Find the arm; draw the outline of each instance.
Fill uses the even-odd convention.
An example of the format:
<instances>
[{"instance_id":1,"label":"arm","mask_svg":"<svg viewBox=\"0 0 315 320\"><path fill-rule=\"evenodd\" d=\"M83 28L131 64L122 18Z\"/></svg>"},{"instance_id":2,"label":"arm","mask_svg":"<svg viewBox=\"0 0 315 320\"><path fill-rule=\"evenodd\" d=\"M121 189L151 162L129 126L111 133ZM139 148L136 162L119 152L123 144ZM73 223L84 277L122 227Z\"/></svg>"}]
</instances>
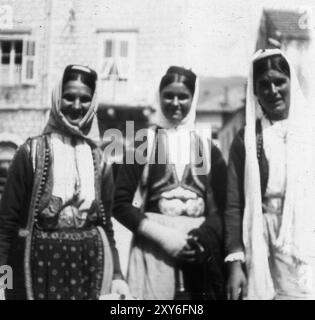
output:
<instances>
[{"instance_id":1,"label":"arm","mask_svg":"<svg viewBox=\"0 0 315 320\"><path fill-rule=\"evenodd\" d=\"M113 173L111 167L106 167L106 163L103 169L102 180L101 192L102 202L103 203L106 216L106 223L102 225L102 226L105 231L108 238L112 253L114 266L114 272L113 279L124 279L121 271L119 257L114 236L113 224L111 219L112 213L112 204L113 200L114 182Z\"/></svg>"},{"instance_id":2,"label":"arm","mask_svg":"<svg viewBox=\"0 0 315 320\"><path fill-rule=\"evenodd\" d=\"M227 176L227 167L222 155L221 151L214 145L212 145L211 156L211 178L210 182L213 192L215 201L217 205L220 215L223 215L225 209L226 203L226 198Z\"/></svg>"},{"instance_id":3,"label":"arm","mask_svg":"<svg viewBox=\"0 0 315 320\"><path fill-rule=\"evenodd\" d=\"M224 216L225 226L225 247L227 255L234 253L244 251L242 237L242 221L245 202L244 197L244 178L245 156L245 149L243 137L243 130L235 138L231 146L229 159L227 183L227 202Z\"/></svg>"},{"instance_id":4,"label":"arm","mask_svg":"<svg viewBox=\"0 0 315 320\"><path fill-rule=\"evenodd\" d=\"M209 187L207 191L207 207L208 211L206 214L206 221L198 228L191 231L190 235L194 236L204 249L204 256L209 257L214 254L218 257L222 255L222 242L223 226L222 217L225 205L226 197L226 165L220 150L216 146L212 144L211 149L211 171L209 175Z\"/></svg>"},{"instance_id":5,"label":"arm","mask_svg":"<svg viewBox=\"0 0 315 320\"><path fill-rule=\"evenodd\" d=\"M103 169L102 180L102 200L104 207L106 215L106 222L103 226L108 238L112 253L113 258L114 270L113 279L111 287L111 293L120 295L120 297L126 297L130 298L131 296L128 285L124 279L120 266L120 263L118 251L116 247L116 242L115 242L113 226L111 216L113 199L114 187L114 177L112 167L105 164ZM103 299L102 297L99 299Z\"/></svg>"},{"instance_id":6,"label":"arm","mask_svg":"<svg viewBox=\"0 0 315 320\"><path fill-rule=\"evenodd\" d=\"M172 257L176 257L186 244L186 234L183 233L173 228L167 227L146 218L144 214L137 208L132 205L133 199L143 172L144 166L136 163L131 165L125 164L120 167L116 183L116 189L114 199L114 217L133 232L138 234L157 243L160 247Z\"/></svg>"},{"instance_id":7,"label":"arm","mask_svg":"<svg viewBox=\"0 0 315 320\"><path fill-rule=\"evenodd\" d=\"M8 175L3 195L1 200L0 211L0 266L6 264L7 262L9 251L14 238L17 236L19 227L22 225L26 224L31 195L33 184L33 170L28 146L27 143L18 149L12 162Z\"/></svg>"},{"instance_id":8,"label":"arm","mask_svg":"<svg viewBox=\"0 0 315 320\"><path fill-rule=\"evenodd\" d=\"M144 214L136 207L133 204L134 197L141 180L148 177L142 177L145 164L139 164L138 159L143 159L143 155L147 159L153 155L151 153L155 147L155 139L157 131L157 127L153 127L154 132L149 128L147 132L145 144L136 139L133 142L133 147L126 147L123 164L118 167L116 179L116 189L114 197L114 202L113 213L116 219L133 233L138 232L141 223L145 218ZM130 164L127 160L127 154L133 153L134 163Z\"/></svg>"},{"instance_id":9,"label":"arm","mask_svg":"<svg viewBox=\"0 0 315 320\"><path fill-rule=\"evenodd\" d=\"M244 197L244 177L245 155L245 149L243 135L243 130L235 138L232 144L230 151L228 170L227 199L227 203L224 217L225 221L225 242L226 252L228 255L225 260L228 265L228 272L227 293L228 299L233 300L239 299L241 292L243 296L246 295L247 281L243 268L242 262L244 262L244 250L242 238L242 222L244 206L245 202Z\"/></svg>"},{"instance_id":10,"label":"arm","mask_svg":"<svg viewBox=\"0 0 315 320\"><path fill-rule=\"evenodd\" d=\"M144 165L140 165L135 162L134 164L124 164L120 165L117 176L114 196L113 213L114 217L127 228L134 233L138 231L141 221L146 217L141 213L139 208L133 206L133 199L143 172Z\"/></svg>"}]
</instances>

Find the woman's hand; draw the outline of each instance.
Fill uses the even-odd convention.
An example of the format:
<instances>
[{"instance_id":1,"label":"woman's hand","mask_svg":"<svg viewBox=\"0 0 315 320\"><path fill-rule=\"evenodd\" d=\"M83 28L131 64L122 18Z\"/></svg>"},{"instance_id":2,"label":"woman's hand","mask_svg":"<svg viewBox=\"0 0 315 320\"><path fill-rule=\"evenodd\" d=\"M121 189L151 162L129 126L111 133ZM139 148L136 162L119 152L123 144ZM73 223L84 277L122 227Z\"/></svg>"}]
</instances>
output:
<instances>
[{"instance_id":1,"label":"woman's hand","mask_svg":"<svg viewBox=\"0 0 315 320\"><path fill-rule=\"evenodd\" d=\"M129 287L125 280L119 279L114 279L112 282L111 293L119 295L123 300L126 299L130 299L132 298Z\"/></svg>"},{"instance_id":2,"label":"woman's hand","mask_svg":"<svg viewBox=\"0 0 315 320\"><path fill-rule=\"evenodd\" d=\"M162 248L171 256L174 258L178 258L183 251L184 251L187 246L187 235L184 233L176 229L170 228L165 228L164 232L163 233L162 238L160 243Z\"/></svg>"},{"instance_id":3,"label":"woman's hand","mask_svg":"<svg viewBox=\"0 0 315 320\"><path fill-rule=\"evenodd\" d=\"M243 297L247 295L247 280L244 272L242 268L242 262L240 261L232 261L234 262L229 262L229 276L227 284L227 296L228 300L239 300L240 297Z\"/></svg>"},{"instance_id":4,"label":"woman's hand","mask_svg":"<svg viewBox=\"0 0 315 320\"><path fill-rule=\"evenodd\" d=\"M199 239L195 236L189 235L187 239L187 244L178 256L179 259L190 263L201 263L205 260L206 256L205 250L204 248L198 240Z\"/></svg>"},{"instance_id":5,"label":"woman's hand","mask_svg":"<svg viewBox=\"0 0 315 320\"><path fill-rule=\"evenodd\" d=\"M188 238L187 234L181 231L174 228L168 227L154 221L148 219L144 219L141 223L138 230L139 234L140 234L151 240L155 242L168 254L173 258L177 258L182 250L183 250L187 244L187 238Z\"/></svg>"}]
</instances>

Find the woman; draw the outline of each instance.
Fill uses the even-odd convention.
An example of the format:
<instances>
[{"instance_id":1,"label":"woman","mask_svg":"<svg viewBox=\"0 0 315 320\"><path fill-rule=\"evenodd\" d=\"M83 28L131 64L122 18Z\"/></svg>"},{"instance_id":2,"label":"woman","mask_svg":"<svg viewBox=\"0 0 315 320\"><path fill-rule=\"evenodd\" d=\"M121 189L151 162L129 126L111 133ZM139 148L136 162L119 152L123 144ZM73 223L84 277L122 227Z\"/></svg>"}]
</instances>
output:
<instances>
[{"instance_id":1,"label":"woman","mask_svg":"<svg viewBox=\"0 0 315 320\"><path fill-rule=\"evenodd\" d=\"M312 279L315 269L314 252L314 217L312 201L314 194L314 156L313 129L314 117L305 101L292 66L280 50L275 49L257 51L253 59L248 84L246 104L246 127L237 134L231 147L228 171L227 202L225 217L226 235L225 242L228 255L225 260L229 264L228 299L238 299L242 297L249 299L314 299L315 285Z\"/></svg>"},{"instance_id":2,"label":"woman","mask_svg":"<svg viewBox=\"0 0 315 320\"><path fill-rule=\"evenodd\" d=\"M209 140L202 139L197 135L194 125L198 92L197 77L192 71L173 66L169 68L159 84L159 103L156 119L157 126L149 130L147 138L147 160L145 164L123 164L119 170L114 199L114 216L135 234L131 249L128 273L128 281L132 295L140 299L221 299L224 292L221 253L221 237L222 227L220 215L225 203L225 187L226 167L220 152L215 146L211 144L211 173L210 169L210 150ZM203 156L202 161L195 159L200 152ZM138 208L132 204L138 199ZM142 205L139 210L139 198ZM198 169L207 168L203 171Z\"/></svg>"},{"instance_id":3,"label":"woman","mask_svg":"<svg viewBox=\"0 0 315 320\"><path fill-rule=\"evenodd\" d=\"M97 73L90 68L78 65L71 65L65 68L61 82L52 93L52 107L49 119L42 135L28 139L17 152L13 161L2 200L0 214L0 265L10 265L13 269L13 290L6 290L6 299L98 299L100 295L108 293L111 287L114 292L124 291L128 286L122 280L117 252L115 246L110 215L112 180L111 171L101 167L99 152L93 137L93 121L96 110L96 93Z\"/></svg>"}]
</instances>

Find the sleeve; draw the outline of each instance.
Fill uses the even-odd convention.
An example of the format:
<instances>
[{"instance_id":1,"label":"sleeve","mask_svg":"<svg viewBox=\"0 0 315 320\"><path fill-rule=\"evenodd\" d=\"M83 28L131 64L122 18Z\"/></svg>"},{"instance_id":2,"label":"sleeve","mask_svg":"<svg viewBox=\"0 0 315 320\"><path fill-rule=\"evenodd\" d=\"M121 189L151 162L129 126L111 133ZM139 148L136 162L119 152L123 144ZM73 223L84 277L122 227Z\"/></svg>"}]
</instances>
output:
<instances>
[{"instance_id":1,"label":"sleeve","mask_svg":"<svg viewBox=\"0 0 315 320\"><path fill-rule=\"evenodd\" d=\"M226 195L227 173L227 167L222 155L221 151L214 145L212 145L211 156L211 186L214 194L214 198L219 210L220 215L224 213L226 202Z\"/></svg>"},{"instance_id":2,"label":"sleeve","mask_svg":"<svg viewBox=\"0 0 315 320\"><path fill-rule=\"evenodd\" d=\"M112 253L114 266L114 273L113 278L116 279L118 278L123 279L123 276L121 270L119 256L115 241L114 234L112 219L112 207L113 201L114 183L114 179L113 172L111 166L105 165L103 169L102 180L101 192L102 196L102 203L103 203L106 216L106 223L102 226L108 238Z\"/></svg>"},{"instance_id":3,"label":"sleeve","mask_svg":"<svg viewBox=\"0 0 315 320\"><path fill-rule=\"evenodd\" d=\"M244 252L239 251L241 252L236 252L232 253L225 257L224 262L230 262L239 261L243 263L245 262L245 256Z\"/></svg>"},{"instance_id":4,"label":"sleeve","mask_svg":"<svg viewBox=\"0 0 315 320\"><path fill-rule=\"evenodd\" d=\"M224 216L225 228L225 250L227 255L237 252L244 252L242 237L242 221L245 202L244 197L244 178L245 156L245 149L243 135L243 129L234 139L230 151L228 168L227 179L227 202Z\"/></svg>"},{"instance_id":5,"label":"sleeve","mask_svg":"<svg viewBox=\"0 0 315 320\"><path fill-rule=\"evenodd\" d=\"M119 169L116 181L116 185L114 199L113 214L116 219L126 227L133 232L137 231L141 222L145 218L144 216L137 207L133 206L133 199L139 183L141 179L144 166L139 164L135 162L134 164L122 164Z\"/></svg>"},{"instance_id":6,"label":"sleeve","mask_svg":"<svg viewBox=\"0 0 315 320\"><path fill-rule=\"evenodd\" d=\"M210 256L216 252L216 256L221 256L223 248L223 211L225 206L226 188L226 165L220 150L216 146L212 144L211 149L211 171L209 177L209 183L210 185L207 192L207 206L208 210L205 222L198 228L191 231L190 234L196 236L206 251L206 255Z\"/></svg>"},{"instance_id":7,"label":"sleeve","mask_svg":"<svg viewBox=\"0 0 315 320\"><path fill-rule=\"evenodd\" d=\"M29 150L26 143L20 147L16 153L10 167L3 195L2 195L0 207L0 266L6 264L11 244L16 236L21 225L27 223L28 210L30 203L31 195L33 184L33 170Z\"/></svg>"}]
</instances>

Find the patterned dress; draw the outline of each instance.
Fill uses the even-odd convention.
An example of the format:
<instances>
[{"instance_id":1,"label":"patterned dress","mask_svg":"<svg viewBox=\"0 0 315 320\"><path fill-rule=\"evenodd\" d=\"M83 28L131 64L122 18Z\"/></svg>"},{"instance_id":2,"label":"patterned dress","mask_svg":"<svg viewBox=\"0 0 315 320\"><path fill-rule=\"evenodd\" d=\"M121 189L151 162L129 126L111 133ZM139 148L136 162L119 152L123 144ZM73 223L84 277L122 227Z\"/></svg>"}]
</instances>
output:
<instances>
[{"instance_id":1,"label":"patterned dress","mask_svg":"<svg viewBox=\"0 0 315 320\"><path fill-rule=\"evenodd\" d=\"M6 299L54 299L58 300L73 299L97 299L102 294L109 293L113 272L120 273L117 251L113 238L112 224L108 215L111 199L111 195L105 190L101 198L101 174L97 149L93 149L83 140L79 138L75 139L58 134L49 134L30 139L18 152L12 165L13 169L8 180L8 184L1 210L2 230L0 227L0 240L2 244L0 251L1 260L13 266L14 276L14 291L7 290ZM26 181L26 193L22 199L14 193L22 176ZM5 237L12 228L19 228L17 239L10 244ZM111 181L107 175L106 182L108 190L112 190L110 186ZM3 252L4 245L8 246L8 253ZM114 257L114 271L112 257ZM24 190L20 188L20 194Z\"/></svg>"},{"instance_id":2,"label":"patterned dress","mask_svg":"<svg viewBox=\"0 0 315 320\"><path fill-rule=\"evenodd\" d=\"M219 214L224 204L225 178L225 164L218 149L212 145L211 159L212 165L211 174L196 174L196 165L186 161L179 162L172 159L169 150L173 149L175 155L174 144L170 145L170 139L175 138L168 135L167 140L159 139L155 146L155 156L158 157L158 148L166 150L166 159L171 160L165 163L159 163L157 158L148 165L147 177L145 184L145 199L142 211L132 206L132 200L139 182L143 180L143 176L146 168L136 165L126 165L122 166L117 178L114 205L114 211L115 217L132 231L136 231L142 219L146 218L165 226L177 229L187 234L192 234L196 235L208 252L211 263L181 263L167 255L158 244L151 240L135 233L131 249L128 272L128 281L132 294L139 299L161 299L172 300L177 298L180 290L189 299L221 299L224 288L222 269L220 233L221 224ZM176 148L182 158L187 157L183 154L191 147L184 138L180 140L184 142L184 148Z\"/></svg>"}]
</instances>

